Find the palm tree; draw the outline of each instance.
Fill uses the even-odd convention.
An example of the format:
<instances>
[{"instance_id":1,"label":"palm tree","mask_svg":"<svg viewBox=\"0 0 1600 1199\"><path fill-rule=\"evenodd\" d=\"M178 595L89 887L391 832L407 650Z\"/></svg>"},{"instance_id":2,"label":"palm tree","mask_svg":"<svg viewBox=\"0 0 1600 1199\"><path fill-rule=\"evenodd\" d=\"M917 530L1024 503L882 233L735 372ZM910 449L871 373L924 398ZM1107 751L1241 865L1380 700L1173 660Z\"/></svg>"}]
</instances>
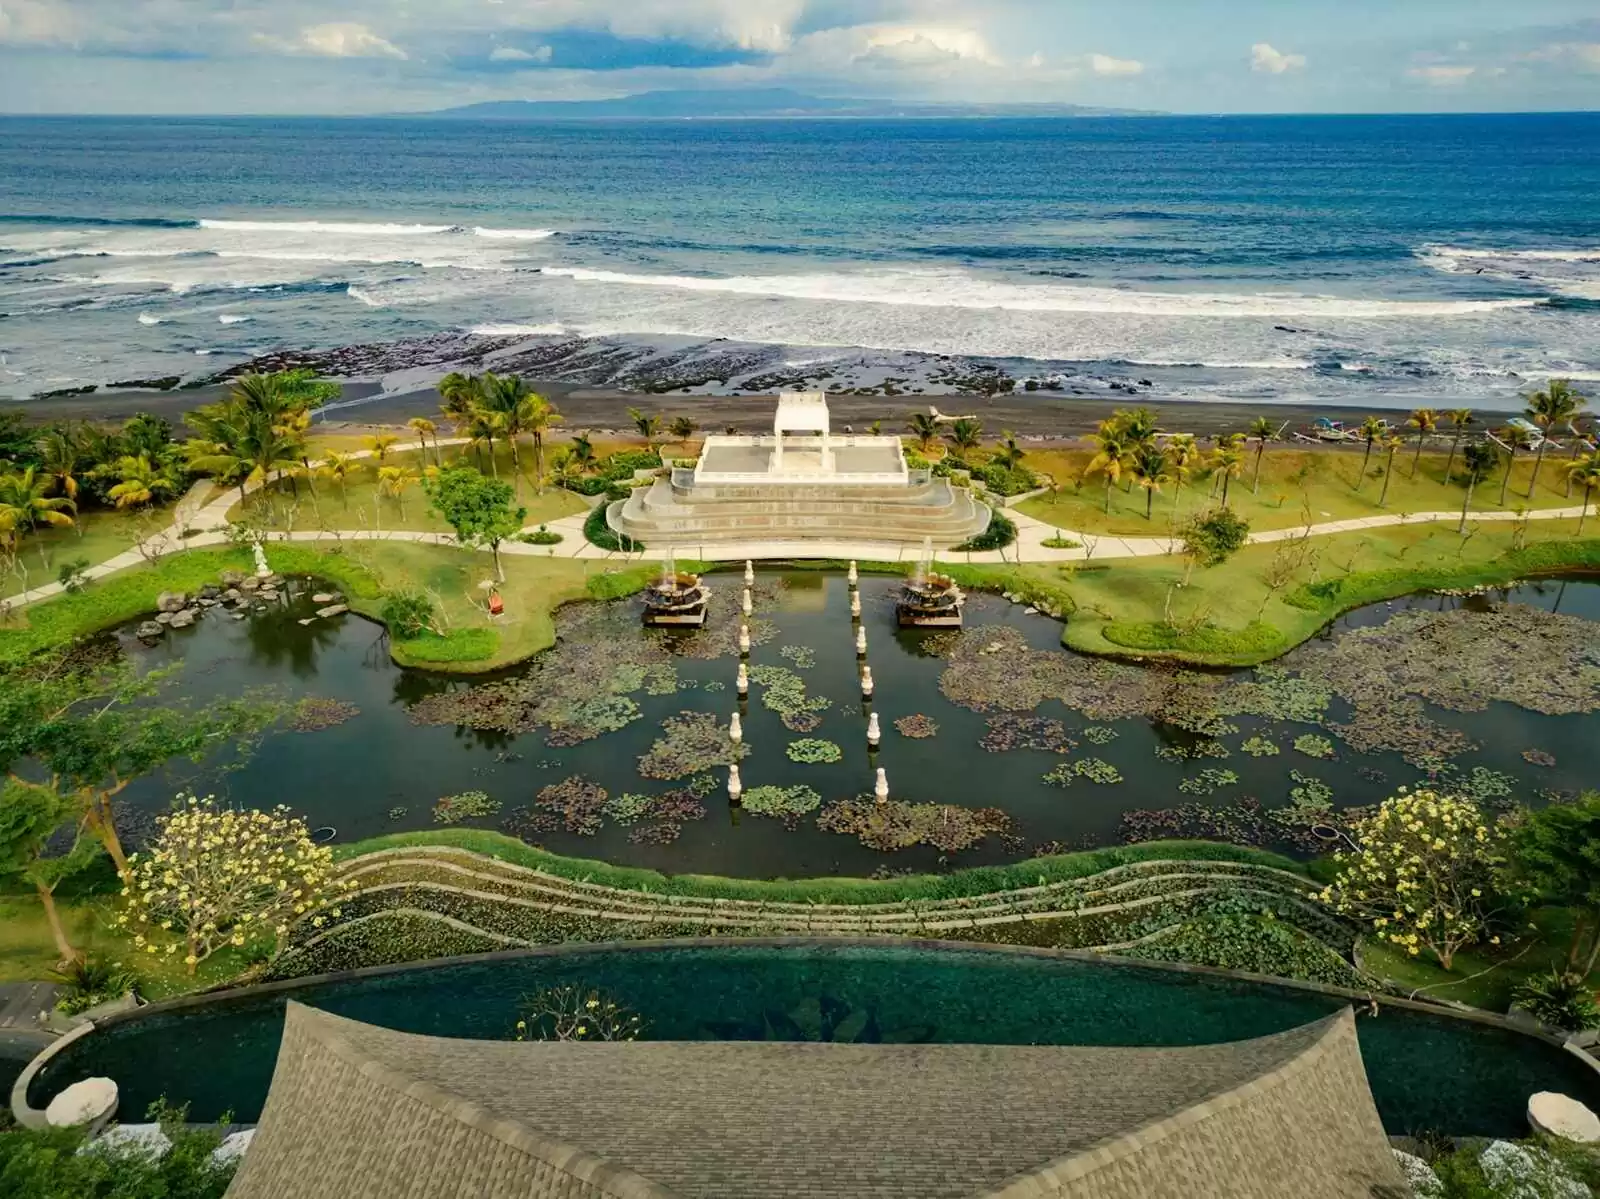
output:
<instances>
[{"instance_id":1,"label":"palm tree","mask_svg":"<svg viewBox=\"0 0 1600 1199\"><path fill-rule=\"evenodd\" d=\"M1362 467L1356 488L1358 492L1364 485L1374 446L1387 435L1388 427L1385 421L1375 416L1368 416L1359 428L1359 434L1366 446Z\"/></svg>"},{"instance_id":2,"label":"palm tree","mask_svg":"<svg viewBox=\"0 0 1600 1199\"><path fill-rule=\"evenodd\" d=\"M1151 442L1139 447L1133 452L1130 470L1135 484L1145 490L1147 499L1146 514L1147 521L1153 519L1153 497L1160 489L1162 483L1170 481L1172 476L1168 472L1168 460L1166 454Z\"/></svg>"},{"instance_id":3,"label":"palm tree","mask_svg":"<svg viewBox=\"0 0 1600 1199\"><path fill-rule=\"evenodd\" d=\"M1174 494L1173 518L1175 523L1178 514L1183 488L1192 472L1201 462L1201 451L1193 434L1175 435L1168 440L1167 455L1171 476L1177 483Z\"/></svg>"},{"instance_id":4,"label":"palm tree","mask_svg":"<svg viewBox=\"0 0 1600 1199\"><path fill-rule=\"evenodd\" d=\"M572 439L570 448L573 459L582 470L586 471L594 466L597 455L588 434L575 434Z\"/></svg>"},{"instance_id":5,"label":"palm tree","mask_svg":"<svg viewBox=\"0 0 1600 1199\"><path fill-rule=\"evenodd\" d=\"M1537 392L1529 397L1525 415L1537 425L1547 436L1539 442L1528 494L1531 501L1534 497L1537 480L1548 443L1548 435L1561 425L1569 423L1587 403L1587 399L1572 389L1569 381L1561 379L1550 379L1545 390Z\"/></svg>"},{"instance_id":6,"label":"palm tree","mask_svg":"<svg viewBox=\"0 0 1600 1199\"><path fill-rule=\"evenodd\" d=\"M1394 471L1394 457L1404 441L1398 436L1391 436L1384 439L1384 445L1388 453L1388 457L1385 469L1384 480L1379 503L1379 508L1386 507L1387 496Z\"/></svg>"},{"instance_id":7,"label":"palm tree","mask_svg":"<svg viewBox=\"0 0 1600 1199\"><path fill-rule=\"evenodd\" d=\"M437 386L442 402L440 406L441 413L454 424L459 426L465 423L482 394L481 380L476 376L466 375L459 372L453 372L442 378Z\"/></svg>"},{"instance_id":8,"label":"palm tree","mask_svg":"<svg viewBox=\"0 0 1600 1199\"><path fill-rule=\"evenodd\" d=\"M486 445L493 478L498 479L498 466L494 448L495 440L504 436L504 414L477 406L465 419L463 430L468 436L470 445L478 456L479 468L481 472L482 451Z\"/></svg>"},{"instance_id":9,"label":"palm tree","mask_svg":"<svg viewBox=\"0 0 1600 1199\"><path fill-rule=\"evenodd\" d=\"M367 437L365 441L373 460L381 467L400 440L398 436L393 434L379 434Z\"/></svg>"},{"instance_id":10,"label":"palm tree","mask_svg":"<svg viewBox=\"0 0 1600 1199\"><path fill-rule=\"evenodd\" d=\"M78 440L69 429L51 429L40 436L37 446L42 474L49 478L61 495L75 502L78 494L79 484L76 475L81 456Z\"/></svg>"},{"instance_id":11,"label":"palm tree","mask_svg":"<svg viewBox=\"0 0 1600 1199\"><path fill-rule=\"evenodd\" d=\"M201 435L185 445L191 468L238 486L243 503L249 484L264 484L273 474L291 472L304 461L304 444L301 435L279 425L271 412L263 408L255 408L235 399L200 409L185 416L186 423Z\"/></svg>"},{"instance_id":12,"label":"palm tree","mask_svg":"<svg viewBox=\"0 0 1600 1199\"><path fill-rule=\"evenodd\" d=\"M75 505L70 498L50 496L55 480L39 473L36 467L30 465L16 472L0 476L0 541L14 549L19 538L41 524L57 527L69 527L76 523L68 511L75 511Z\"/></svg>"},{"instance_id":13,"label":"palm tree","mask_svg":"<svg viewBox=\"0 0 1600 1199\"><path fill-rule=\"evenodd\" d=\"M1529 433L1519 428L1511 427L1501 431L1501 439L1508 449L1508 460L1499 500L1501 507L1505 506L1510 481L1517 453L1530 447Z\"/></svg>"},{"instance_id":14,"label":"palm tree","mask_svg":"<svg viewBox=\"0 0 1600 1199\"><path fill-rule=\"evenodd\" d=\"M1225 444L1212 455L1211 462L1214 471L1222 479L1222 490L1221 503L1224 508L1228 508L1228 496L1231 480L1241 477L1244 469L1244 454L1230 444Z\"/></svg>"},{"instance_id":15,"label":"palm tree","mask_svg":"<svg viewBox=\"0 0 1600 1199\"><path fill-rule=\"evenodd\" d=\"M1461 408L1450 411L1446 414L1452 425L1453 431L1452 443L1445 474L1445 481L1447 485L1451 482L1453 464L1459 448L1460 441L1468 426L1474 422L1474 414L1472 409Z\"/></svg>"},{"instance_id":16,"label":"palm tree","mask_svg":"<svg viewBox=\"0 0 1600 1199\"><path fill-rule=\"evenodd\" d=\"M1587 452L1592 452L1600 446L1593 437L1586 435L1580 427L1578 419L1575 417L1568 422L1567 428L1574 440L1569 464L1574 463ZM1566 483L1565 497L1571 499L1574 480L1569 473Z\"/></svg>"},{"instance_id":17,"label":"palm tree","mask_svg":"<svg viewBox=\"0 0 1600 1199\"><path fill-rule=\"evenodd\" d=\"M1583 504L1576 532L1580 536L1587 516L1592 495L1596 487L1600 487L1600 449L1588 453L1571 462L1567 471L1569 480L1583 487Z\"/></svg>"},{"instance_id":18,"label":"palm tree","mask_svg":"<svg viewBox=\"0 0 1600 1199\"><path fill-rule=\"evenodd\" d=\"M1490 474L1498 463L1499 454L1490 443L1480 441L1468 444L1462 452L1463 464L1467 471L1466 490L1458 533L1464 533L1473 493L1476 485Z\"/></svg>"},{"instance_id":19,"label":"palm tree","mask_svg":"<svg viewBox=\"0 0 1600 1199\"><path fill-rule=\"evenodd\" d=\"M1249 436L1257 440L1257 448L1252 490L1252 494L1258 494L1265 448L1268 442L1275 439L1278 425L1268 417L1263 416L1255 418L1249 429Z\"/></svg>"},{"instance_id":20,"label":"palm tree","mask_svg":"<svg viewBox=\"0 0 1600 1199\"><path fill-rule=\"evenodd\" d=\"M528 392L522 424L532 438L535 455L535 468L539 477L536 483L536 490L542 493L544 465L544 439L549 427L562 419L561 415L545 396L536 392Z\"/></svg>"},{"instance_id":21,"label":"palm tree","mask_svg":"<svg viewBox=\"0 0 1600 1199\"><path fill-rule=\"evenodd\" d=\"M640 435L646 440L647 448L650 452L654 452L654 442L660 431L662 419L659 415L647 414L638 408L630 407L628 413Z\"/></svg>"},{"instance_id":22,"label":"palm tree","mask_svg":"<svg viewBox=\"0 0 1600 1199\"><path fill-rule=\"evenodd\" d=\"M498 376L487 372L481 379L480 395L474 403L477 412L496 418L497 435L508 442L511 452L514 482L519 491L521 478L519 440L524 433L530 432L530 419L537 402L547 406L547 402L529 389L519 375ZM542 460L539 467L542 474Z\"/></svg>"},{"instance_id":23,"label":"palm tree","mask_svg":"<svg viewBox=\"0 0 1600 1199\"><path fill-rule=\"evenodd\" d=\"M418 436L419 442L422 448L422 458L425 463L428 439L431 435L434 440L434 451L436 460L442 467L442 459L438 443L438 428L435 422L425 417L415 417L408 420L407 424Z\"/></svg>"},{"instance_id":24,"label":"palm tree","mask_svg":"<svg viewBox=\"0 0 1600 1199\"><path fill-rule=\"evenodd\" d=\"M690 417L680 415L672 419L669 430L671 435L683 450L687 450L689 441L692 437L696 429L695 423Z\"/></svg>"},{"instance_id":25,"label":"palm tree","mask_svg":"<svg viewBox=\"0 0 1600 1199\"><path fill-rule=\"evenodd\" d=\"M980 445L982 429L980 421L967 417L963 417L952 422L949 430L944 436L958 452L958 456L964 457L967 452L975 449Z\"/></svg>"},{"instance_id":26,"label":"palm tree","mask_svg":"<svg viewBox=\"0 0 1600 1199\"><path fill-rule=\"evenodd\" d=\"M347 482L350 476L360 470L362 464L353 454L330 451L317 468L317 475L335 480L340 487L344 507L348 508Z\"/></svg>"},{"instance_id":27,"label":"palm tree","mask_svg":"<svg viewBox=\"0 0 1600 1199\"><path fill-rule=\"evenodd\" d=\"M1410 477L1415 479L1419 466L1420 456L1427 436L1437 430L1439 419L1437 412L1430 408L1419 408L1411 413L1407 423L1411 427L1417 429L1417 442ZM1387 477L1384 488L1387 489Z\"/></svg>"},{"instance_id":28,"label":"palm tree","mask_svg":"<svg viewBox=\"0 0 1600 1199\"><path fill-rule=\"evenodd\" d=\"M1026 455L1017 442L1014 434L1007 429L1003 433L1003 439L996 448L991 460L1009 470L1014 470Z\"/></svg>"},{"instance_id":29,"label":"palm tree","mask_svg":"<svg viewBox=\"0 0 1600 1199\"><path fill-rule=\"evenodd\" d=\"M404 490L420 481L420 473L413 468L401 465L381 466L378 472L379 490L396 499L401 519L405 520Z\"/></svg>"},{"instance_id":30,"label":"palm tree","mask_svg":"<svg viewBox=\"0 0 1600 1199\"><path fill-rule=\"evenodd\" d=\"M1156 416L1150 409L1141 407L1136 409L1114 411L1112 419L1118 424L1124 440L1130 449L1137 450L1153 442L1158 429L1158 421Z\"/></svg>"},{"instance_id":31,"label":"palm tree","mask_svg":"<svg viewBox=\"0 0 1600 1199\"><path fill-rule=\"evenodd\" d=\"M153 465L148 455L140 454L121 457L115 468L121 481L109 490L108 495L119 509L145 506L160 498L173 496L182 487L169 464Z\"/></svg>"},{"instance_id":32,"label":"palm tree","mask_svg":"<svg viewBox=\"0 0 1600 1199\"><path fill-rule=\"evenodd\" d=\"M1102 474L1105 479L1105 513L1110 513L1112 487L1121 477L1129 455L1129 449L1118 423L1113 419L1102 422L1098 432L1091 437L1096 443L1098 451L1085 470L1087 475Z\"/></svg>"},{"instance_id":33,"label":"palm tree","mask_svg":"<svg viewBox=\"0 0 1600 1199\"><path fill-rule=\"evenodd\" d=\"M915 412L909 417L908 428L917 441L919 452L925 456L930 452L934 442L939 436L939 426L937 420L930 413Z\"/></svg>"}]
</instances>

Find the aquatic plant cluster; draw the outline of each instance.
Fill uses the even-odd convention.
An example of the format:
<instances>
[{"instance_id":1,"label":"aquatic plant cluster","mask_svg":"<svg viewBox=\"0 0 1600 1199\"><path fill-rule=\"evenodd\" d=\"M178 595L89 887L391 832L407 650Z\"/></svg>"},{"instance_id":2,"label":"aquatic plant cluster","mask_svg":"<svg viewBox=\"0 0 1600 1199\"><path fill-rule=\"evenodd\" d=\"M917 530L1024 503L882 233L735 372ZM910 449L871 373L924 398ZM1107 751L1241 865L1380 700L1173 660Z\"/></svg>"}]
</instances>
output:
<instances>
[{"instance_id":1,"label":"aquatic plant cluster","mask_svg":"<svg viewBox=\"0 0 1600 1199\"><path fill-rule=\"evenodd\" d=\"M1078 744L1061 721L1050 718L1021 716L1011 713L1002 713L987 719L987 733L978 741L981 748L990 752L1001 752L1013 750L1037 750L1064 754L1072 752Z\"/></svg>"},{"instance_id":2,"label":"aquatic plant cluster","mask_svg":"<svg viewBox=\"0 0 1600 1199\"><path fill-rule=\"evenodd\" d=\"M1081 778L1100 785L1113 785L1124 781L1122 774L1114 765L1097 758L1086 758L1075 761L1065 761L1042 777L1045 782L1059 786L1069 786L1077 779Z\"/></svg>"},{"instance_id":3,"label":"aquatic plant cluster","mask_svg":"<svg viewBox=\"0 0 1600 1199\"><path fill-rule=\"evenodd\" d=\"M480 789L438 799L432 809L435 823L454 825L466 819L496 816L502 805Z\"/></svg>"},{"instance_id":4,"label":"aquatic plant cluster","mask_svg":"<svg viewBox=\"0 0 1600 1199\"><path fill-rule=\"evenodd\" d=\"M792 669L773 665L754 665L749 670L750 679L759 690L762 705L778 714L786 728L801 733L813 731L821 724L821 714L829 709L831 702L826 696L808 696L804 679Z\"/></svg>"},{"instance_id":5,"label":"aquatic plant cluster","mask_svg":"<svg viewBox=\"0 0 1600 1199\"><path fill-rule=\"evenodd\" d=\"M937 735L940 726L931 718L921 713L894 720L895 729L902 735L910 739L928 739Z\"/></svg>"},{"instance_id":6,"label":"aquatic plant cluster","mask_svg":"<svg viewBox=\"0 0 1600 1199\"><path fill-rule=\"evenodd\" d=\"M683 711L664 720L661 725L664 734L654 742L649 751L638 759L638 773L646 779L673 780L731 765L746 756L749 747L732 741L727 730L714 715L705 712Z\"/></svg>"},{"instance_id":7,"label":"aquatic plant cluster","mask_svg":"<svg viewBox=\"0 0 1600 1199\"><path fill-rule=\"evenodd\" d=\"M302 733L316 732L339 726L358 716L362 710L356 705L323 697L310 696L301 700L291 709L287 724L290 731Z\"/></svg>"},{"instance_id":8,"label":"aquatic plant cluster","mask_svg":"<svg viewBox=\"0 0 1600 1199\"><path fill-rule=\"evenodd\" d=\"M789 787L772 786L757 786L744 792L741 805L747 812L789 820L816 810L821 804L821 795L811 787L802 785Z\"/></svg>"},{"instance_id":9,"label":"aquatic plant cluster","mask_svg":"<svg viewBox=\"0 0 1600 1199\"><path fill-rule=\"evenodd\" d=\"M540 836L560 830L583 836L595 836L604 828L607 818L630 830L629 841L647 844L668 844L678 839L684 824L704 819L708 812L693 785L654 796L634 793L611 796L604 788L579 775L540 789L531 807L514 810L503 823L504 832L532 842Z\"/></svg>"},{"instance_id":10,"label":"aquatic plant cluster","mask_svg":"<svg viewBox=\"0 0 1600 1199\"><path fill-rule=\"evenodd\" d=\"M826 831L857 836L863 845L881 852L894 852L925 843L945 853L955 853L977 844L988 835L1006 833L1011 828L1011 818L996 808L971 809L948 805L910 803L896 800L878 801L872 796L859 797L833 802L824 807L818 816L817 825Z\"/></svg>"},{"instance_id":11,"label":"aquatic plant cluster","mask_svg":"<svg viewBox=\"0 0 1600 1199\"><path fill-rule=\"evenodd\" d=\"M837 763L843 759L842 747L833 742L825 740L807 738L790 743L786 750L787 757L792 761L803 764Z\"/></svg>"}]
</instances>

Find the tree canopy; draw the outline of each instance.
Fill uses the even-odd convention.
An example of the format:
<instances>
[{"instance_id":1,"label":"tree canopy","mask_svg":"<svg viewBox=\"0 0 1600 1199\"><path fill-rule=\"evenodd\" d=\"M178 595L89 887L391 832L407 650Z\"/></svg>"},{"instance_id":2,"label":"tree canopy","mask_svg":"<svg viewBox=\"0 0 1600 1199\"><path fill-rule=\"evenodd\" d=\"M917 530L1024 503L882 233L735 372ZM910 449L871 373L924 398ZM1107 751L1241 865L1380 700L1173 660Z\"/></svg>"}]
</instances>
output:
<instances>
[{"instance_id":1,"label":"tree canopy","mask_svg":"<svg viewBox=\"0 0 1600 1199\"><path fill-rule=\"evenodd\" d=\"M498 579L505 581L499 553L500 543L520 532L527 515L526 507L512 508L513 490L509 484L485 477L471 467L455 467L444 471L424 485L435 512L451 526L461 544L489 549L493 555Z\"/></svg>"}]
</instances>

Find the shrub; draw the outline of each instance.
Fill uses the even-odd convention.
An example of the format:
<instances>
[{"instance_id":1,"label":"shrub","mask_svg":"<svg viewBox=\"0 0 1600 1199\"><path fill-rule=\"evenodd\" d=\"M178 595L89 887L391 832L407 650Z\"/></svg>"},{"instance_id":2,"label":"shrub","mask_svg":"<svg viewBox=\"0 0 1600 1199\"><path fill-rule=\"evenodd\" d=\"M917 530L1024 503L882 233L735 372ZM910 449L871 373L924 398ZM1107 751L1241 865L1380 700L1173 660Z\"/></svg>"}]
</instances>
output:
<instances>
[{"instance_id":1,"label":"shrub","mask_svg":"<svg viewBox=\"0 0 1600 1199\"><path fill-rule=\"evenodd\" d=\"M513 1036L516 1041L633 1041L645 1030L641 1017L603 992L572 987L557 987L541 991L522 1000Z\"/></svg>"},{"instance_id":2,"label":"shrub","mask_svg":"<svg viewBox=\"0 0 1600 1199\"><path fill-rule=\"evenodd\" d=\"M1002 549L1014 543L1017 536L1017 528L1009 518L999 511L992 511L989 526L980 534L955 547L956 552L982 552Z\"/></svg>"},{"instance_id":3,"label":"shrub","mask_svg":"<svg viewBox=\"0 0 1600 1199\"><path fill-rule=\"evenodd\" d=\"M1076 540L1062 536L1058 535L1044 539L1041 544L1045 548L1063 550L1082 548L1082 543Z\"/></svg>"},{"instance_id":4,"label":"shrub","mask_svg":"<svg viewBox=\"0 0 1600 1199\"><path fill-rule=\"evenodd\" d=\"M563 480L561 485L567 489L586 496L593 496L608 492L617 484L631 480L635 470L660 468L662 464L660 454L637 449L637 451L621 451L609 456L596 467L593 474Z\"/></svg>"},{"instance_id":5,"label":"shrub","mask_svg":"<svg viewBox=\"0 0 1600 1199\"><path fill-rule=\"evenodd\" d=\"M644 543L633 539L620 536L607 524L607 512L610 502L627 498L625 494L602 503L592 510L585 522L584 531L586 539L593 544L605 550L635 552L645 549Z\"/></svg>"},{"instance_id":6,"label":"shrub","mask_svg":"<svg viewBox=\"0 0 1600 1199\"><path fill-rule=\"evenodd\" d=\"M425 632L396 646L397 656L405 664L441 664L478 662L494 657L499 647L499 636L495 630L486 628L455 629L443 635Z\"/></svg>"},{"instance_id":7,"label":"shrub","mask_svg":"<svg viewBox=\"0 0 1600 1199\"><path fill-rule=\"evenodd\" d=\"M521 535L515 539L525 544L545 546L559 544L564 540L563 535L549 530L546 526L542 525L534 533Z\"/></svg>"},{"instance_id":8,"label":"shrub","mask_svg":"<svg viewBox=\"0 0 1600 1199\"><path fill-rule=\"evenodd\" d=\"M1249 523L1230 509L1222 508L1208 511L1191 519L1182 531L1184 554L1201 567L1220 565L1246 544L1249 536Z\"/></svg>"},{"instance_id":9,"label":"shrub","mask_svg":"<svg viewBox=\"0 0 1600 1199\"><path fill-rule=\"evenodd\" d=\"M0 1192L13 1199L222 1199L237 1168L237 1161L220 1164L210 1156L223 1140L219 1129L198 1129L186 1126L184 1109L171 1109L158 1102L147 1115L158 1122L172 1146L160 1158L146 1152L102 1148L84 1151L84 1129L12 1130L0 1134Z\"/></svg>"},{"instance_id":10,"label":"shrub","mask_svg":"<svg viewBox=\"0 0 1600 1199\"><path fill-rule=\"evenodd\" d=\"M434 621L435 614L432 602L426 596L414 591L393 592L386 598L380 616L393 635L403 640L412 640L427 632L436 632Z\"/></svg>"},{"instance_id":11,"label":"shrub","mask_svg":"<svg viewBox=\"0 0 1600 1199\"><path fill-rule=\"evenodd\" d=\"M118 999L133 990L136 980L133 974L117 965L98 958L89 957L69 963L60 970L51 973L51 978L62 986L62 992L56 1003L57 1010L67 1015L75 1015L103 1003Z\"/></svg>"},{"instance_id":12,"label":"shrub","mask_svg":"<svg viewBox=\"0 0 1600 1199\"><path fill-rule=\"evenodd\" d=\"M993 463L974 469L973 476L981 481L990 491L1003 496L1013 496L1034 490L1038 485L1038 479L1031 470L1021 466L1009 468L997 463Z\"/></svg>"},{"instance_id":13,"label":"shrub","mask_svg":"<svg viewBox=\"0 0 1600 1199\"><path fill-rule=\"evenodd\" d=\"M1529 977L1513 991L1513 1001L1545 1023L1573 1032L1600 1027L1600 1004L1582 976L1576 973L1551 970Z\"/></svg>"}]
</instances>

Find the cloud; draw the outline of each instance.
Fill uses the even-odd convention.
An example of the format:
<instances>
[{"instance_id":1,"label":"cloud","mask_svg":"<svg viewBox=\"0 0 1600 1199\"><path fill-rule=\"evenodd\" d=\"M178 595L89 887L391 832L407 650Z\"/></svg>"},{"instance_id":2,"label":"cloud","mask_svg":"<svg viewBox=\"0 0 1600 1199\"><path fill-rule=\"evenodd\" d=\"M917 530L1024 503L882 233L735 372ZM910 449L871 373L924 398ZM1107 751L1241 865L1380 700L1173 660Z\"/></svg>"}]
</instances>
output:
<instances>
[{"instance_id":1,"label":"cloud","mask_svg":"<svg viewBox=\"0 0 1600 1199\"><path fill-rule=\"evenodd\" d=\"M1308 61L1305 55L1281 52L1267 42L1259 42L1252 46L1251 66L1253 71L1278 75L1305 68Z\"/></svg>"},{"instance_id":2,"label":"cloud","mask_svg":"<svg viewBox=\"0 0 1600 1199\"><path fill-rule=\"evenodd\" d=\"M553 56L553 48L547 44L530 51L514 47L506 46L496 47L489 55L490 62L520 62L549 63Z\"/></svg>"},{"instance_id":3,"label":"cloud","mask_svg":"<svg viewBox=\"0 0 1600 1199\"><path fill-rule=\"evenodd\" d=\"M936 65L964 59L996 65L997 60L980 33L972 29L945 27L869 27L858 31L865 41L865 48L854 56L854 61L878 62L909 66Z\"/></svg>"},{"instance_id":4,"label":"cloud","mask_svg":"<svg viewBox=\"0 0 1600 1199\"><path fill-rule=\"evenodd\" d=\"M1097 75L1106 76L1134 76L1142 74L1146 68L1143 63L1137 60L1121 59L1096 52L1088 57L1089 68Z\"/></svg>"},{"instance_id":5,"label":"cloud","mask_svg":"<svg viewBox=\"0 0 1600 1199\"><path fill-rule=\"evenodd\" d=\"M1600 42L1561 42L1548 44L1523 56L1525 61L1545 62L1572 66L1581 71L1600 71Z\"/></svg>"},{"instance_id":6,"label":"cloud","mask_svg":"<svg viewBox=\"0 0 1600 1199\"><path fill-rule=\"evenodd\" d=\"M409 56L402 49L375 33L365 25L354 22L331 22L303 27L294 38L285 39L266 34L256 34L253 39L256 44L282 53L341 58L388 58L406 60Z\"/></svg>"},{"instance_id":7,"label":"cloud","mask_svg":"<svg viewBox=\"0 0 1600 1199\"><path fill-rule=\"evenodd\" d=\"M1455 64L1437 64L1409 68L1407 75L1435 87L1460 86L1479 73L1480 69L1477 65Z\"/></svg>"},{"instance_id":8,"label":"cloud","mask_svg":"<svg viewBox=\"0 0 1600 1199\"><path fill-rule=\"evenodd\" d=\"M38 0L4 0L0 5L0 44L19 45L68 45L78 42L84 29L77 15L69 6Z\"/></svg>"}]
</instances>

